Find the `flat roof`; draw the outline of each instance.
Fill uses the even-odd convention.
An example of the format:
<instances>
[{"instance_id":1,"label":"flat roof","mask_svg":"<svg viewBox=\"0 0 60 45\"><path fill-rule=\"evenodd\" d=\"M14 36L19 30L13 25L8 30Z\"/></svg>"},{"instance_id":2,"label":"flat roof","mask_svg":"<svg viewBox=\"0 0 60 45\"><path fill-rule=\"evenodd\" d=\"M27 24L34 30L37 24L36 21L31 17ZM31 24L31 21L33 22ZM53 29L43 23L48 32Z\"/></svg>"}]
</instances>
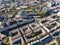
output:
<instances>
[{"instance_id":1,"label":"flat roof","mask_svg":"<svg viewBox=\"0 0 60 45\"><path fill-rule=\"evenodd\" d=\"M6 27L2 29L0 29L0 33L7 31L13 30L13 29L24 26L24 25L29 24L33 22L35 22L35 20L33 19L29 20L28 20L21 22L19 22L15 24L11 25L8 27Z\"/></svg>"},{"instance_id":2,"label":"flat roof","mask_svg":"<svg viewBox=\"0 0 60 45\"><path fill-rule=\"evenodd\" d=\"M44 39L40 42L38 42L32 45L44 45L44 44L49 42L53 40L53 37L49 36L48 37Z\"/></svg>"}]
</instances>

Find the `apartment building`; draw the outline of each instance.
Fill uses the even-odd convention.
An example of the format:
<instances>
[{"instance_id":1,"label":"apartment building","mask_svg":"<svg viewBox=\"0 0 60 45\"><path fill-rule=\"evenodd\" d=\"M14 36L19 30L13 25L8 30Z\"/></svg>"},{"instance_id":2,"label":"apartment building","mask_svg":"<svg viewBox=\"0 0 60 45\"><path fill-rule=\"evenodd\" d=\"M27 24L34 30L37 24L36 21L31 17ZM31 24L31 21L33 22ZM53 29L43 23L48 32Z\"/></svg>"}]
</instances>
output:
<instances>
[{"instance_id":1,"label":"apartment building","mask_svg":"<svg viewBox=\"0 0 60 45\"><path fill-rule=\"evenodd\" d=\"M60 0L53 0L59 2L60 2Z\"/></svg>"}]
</instances>

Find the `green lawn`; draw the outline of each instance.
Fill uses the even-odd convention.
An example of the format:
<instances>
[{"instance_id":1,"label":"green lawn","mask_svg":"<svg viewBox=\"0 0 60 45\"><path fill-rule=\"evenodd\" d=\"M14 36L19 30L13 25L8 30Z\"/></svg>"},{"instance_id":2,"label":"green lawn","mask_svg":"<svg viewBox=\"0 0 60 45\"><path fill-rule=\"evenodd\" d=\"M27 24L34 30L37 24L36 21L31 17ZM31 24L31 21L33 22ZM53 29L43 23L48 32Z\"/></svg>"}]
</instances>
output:
<instances>
[{"instance_id":1,"label":"green lawn","mask_svg":"<svg viewBox=\"0 0 60 45\"><path fill-rule=\"evenodd\" d=\"M41 11L39 10L38 6L33 7L35 6L30 6L26 9L28 13L32 13L33 12L40 15L45 15L46 13L47 12Z\"/></svg>"},{"instance_id":2,"label":"green lawn","mask_svg":"<svg viewBox=\"0 0 60 45\"><path fill-rule=\"evenodd\" d=\"M60 38L57 38L57 41L59 45L60 45Z\"/></svg>"},{"instance_id":3,"label":"green lawn","mask_svg":"<svg viewBox=\"0 0 60 45\"><path fill-rule=\"evenodd\" d=\"M4 41L5 44L10 45L9 37L6 37L6 39Z\"/></svg>"}]
</instances>

